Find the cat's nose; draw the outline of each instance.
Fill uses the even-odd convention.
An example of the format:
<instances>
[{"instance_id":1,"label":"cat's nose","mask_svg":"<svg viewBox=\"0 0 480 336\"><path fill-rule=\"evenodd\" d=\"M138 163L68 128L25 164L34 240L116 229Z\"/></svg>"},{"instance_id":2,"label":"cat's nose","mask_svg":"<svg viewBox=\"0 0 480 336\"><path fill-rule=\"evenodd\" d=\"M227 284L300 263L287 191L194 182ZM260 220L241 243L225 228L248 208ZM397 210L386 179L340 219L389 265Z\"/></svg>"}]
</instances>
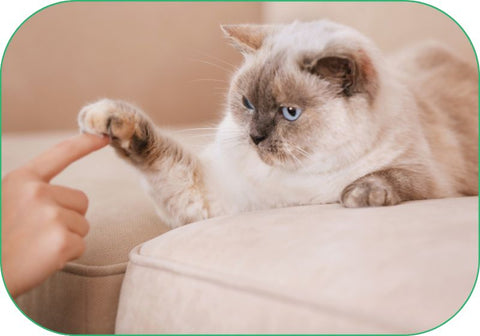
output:
<instances>
[{"instance_id":1,"label":"cat's nose","mask_svg":"<svg viewBox=\"0 0 480 336\"><path fill-rule=\"evenodd\" d=\"M266 139L266 136L264 135L260 135L250 134L250 136L255 145L257 145L261 142Z\"/></svg>"}]
</instances>

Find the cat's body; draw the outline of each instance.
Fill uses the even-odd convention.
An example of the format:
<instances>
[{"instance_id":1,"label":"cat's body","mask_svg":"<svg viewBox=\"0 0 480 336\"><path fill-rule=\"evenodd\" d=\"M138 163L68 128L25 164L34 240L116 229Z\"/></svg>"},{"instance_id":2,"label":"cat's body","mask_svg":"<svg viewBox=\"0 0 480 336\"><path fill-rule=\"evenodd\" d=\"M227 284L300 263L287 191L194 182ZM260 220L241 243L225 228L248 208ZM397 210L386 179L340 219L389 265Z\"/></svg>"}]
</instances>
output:
<instances>
[{"instance_id":1,"label":"cat's body","mask_svg":"<svg viewBox=\"0 0 480 336\"><path fill-rule=\"evenodd\" d=\"M191 153L162 133L136 108L123 102L104 100L85 107L80 113L79 122L82 130L99 134L109 134L116 149L140 170L161 217L172 227L210 217L254 210L297 205L340 202L347 207L391 205L408 200L457 196L478 194L478 127L477 72L442 47L429 44L411 50L393 60L385 60L367 38L349 28L325 21L279 26L228 26L223 29L245 56L245 61L232 80L225 117L219 126L215 140L199 156Z\"/></svg>"}]
</instances>

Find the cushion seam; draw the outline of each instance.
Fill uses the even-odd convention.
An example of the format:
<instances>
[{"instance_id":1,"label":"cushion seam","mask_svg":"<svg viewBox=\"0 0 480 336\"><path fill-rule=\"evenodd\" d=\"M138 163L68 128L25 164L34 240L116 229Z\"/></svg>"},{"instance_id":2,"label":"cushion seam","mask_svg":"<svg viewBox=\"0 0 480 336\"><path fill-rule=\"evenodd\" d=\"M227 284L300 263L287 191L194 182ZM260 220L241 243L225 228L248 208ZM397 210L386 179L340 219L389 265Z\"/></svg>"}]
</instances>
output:
<instances>
[{"instance_id":1,"label":"cushion seam","mask_svg":"<svg viewBox=\"0 0 480 336\"><path fill-rule=\"evenodd\" d=\"M111 276L115 275L124 274L127 266L128 262L123 262L115 264L102 266L86 265L79 264L73 263L68 263L61 271L65 273L75 274L76 275L88 277L100 277Z\"/></svg>"},{"instance_id":2,"label":"cushion seam","mask_svg":"<svg viewBox=\"0 0 480 336\"><path fill-rule=\"evenodd\" d=\"M172 273L184 277L206 282L249 294L258 295L272 299L287 304L293 304L313 311L343 316L345 319L358 320L378 327L391 329L393 328L398 331L404 330L404 326L389 322L378 321L374 321L375 316L364 314L360 314L356 311L348 311L337 308L333 306L321 305L303 299L277 293L270 291L262 286L248 285L241 283L235 283L235 280L231 279L226 280L219 277L212 276L212 274L220 274L219 272L206 269L202 269L196 266L178 262L164 258L153 258L139 254L140 249L142 245L139 245L130 252L130 263L145 268L151 269L152 267L157 270ZM228 274L223 276L229 277Z\"/></svg>"}]
</instances>

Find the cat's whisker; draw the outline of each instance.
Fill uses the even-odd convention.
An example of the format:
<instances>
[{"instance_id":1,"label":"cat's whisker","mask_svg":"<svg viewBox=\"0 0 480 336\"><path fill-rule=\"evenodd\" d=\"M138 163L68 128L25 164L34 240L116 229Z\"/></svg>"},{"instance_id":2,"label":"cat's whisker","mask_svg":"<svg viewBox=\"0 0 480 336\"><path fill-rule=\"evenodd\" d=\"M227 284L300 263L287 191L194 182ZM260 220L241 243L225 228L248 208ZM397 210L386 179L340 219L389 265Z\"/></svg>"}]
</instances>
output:
<instances>
[{"instance_id":1,"label":"cat's whisker","mask_svg":"<svg viewBox=\"0 0 480 336\"><path fill-rule=\"evenodd\" d=\"M295 161L297 165L303 168L304 168L304 166L300 159L295 155L289 147L291 146L287 146L283 148L289 153L289 154L291 158Z\"/></svg>"},{"instance_id":2,"label":"cat's whisker","mask_svg":"<svg viewBox=\"0 0 480 336\"><path fill-rule=\"evenodd\" d=\"M209 134L195 134L187 137L192 138L205 138L212 137L213 140L218 133L211 133ZM222 138L222 141L226 140L230 140L232 138ZM235 139L240 137L236 136Z\"/></svg>"},{"instance_id":3,"label":"cat's whisker","mask_svg":"<svg viewBox=\"0 0 480 336\"><path fill-rule=\"evenodd\" d=\"M190 138L203 138L201 137L206 138L211 137L213 138L218 133L213 133L209 134L198 134L187 136Z\"/></svg>"},{"instance_id":4,"label":"cat's whisker","mask_svg":"<svg viewBox=\"0 0 480 336\"><path fill-rule=\"evenodd\" d=\"M285 144L290 148L297 152L305 158L311 160L312 158L310 154L306 151L300 147L296 145L293 145L289 143Z\"/></svg>"},{"instance_id":5,"label":"cat's whisker","mask_svg":"<svg viewBox=\"0 0 480 336\"><path fill-rule=\"evenodd\" d=\"M310 154L301 148L297 146L294 146L293 149L297 151L300 154L307 159L311 160L312 158Z\"/></svg>"},{"instance_id":6,"label":"cat's whisker","mask_svg":"<svg viewBox=\"0 0 480 336\"><path fill-rule=\"evenodd\" d=\"M304 160L300 160L299 158L299 164L300 164L302 168L306 168L306 166ZM307 159L309 159L308 157ZM298 157L297 158L298 160Z\"/></svg>"},{"instance_id":7,"label":"cat's whisker","mask_svg":"<svg viewBox=\"0 0 480 336\"><path fill-rule=\"evenodd\" d=\"M237 139L229 139L231 140L226 140L222 141L222 144L226 145L237 144L242 143L243 142Z\"/></svg>"},{"instance_id":8,"label":"cat's whisker","mask_svg":"<svg viewBox=\"0 0 480 336\"><path fill-rule=\"evenodd\" d=\"M232 70L234 70L238 67L237 66L233 64L223 60L217 57L206 53L198 50L194 51L198 53L202 56L208 57L215 60L220 62L228 66L232 67Z\"/></svg>"},{"instance_id":9,"label":"cat's whisker","mask_svg":"<svg viewBox=\"0 0 480 336\"><path fill-rule=\"evenodd\" d=\"M228 84L229 82L226 80L219 79L207 78L202 78L198 79L194 79L189 81L191 83L207 81L217 82L226 83Z\"/></svg>"},{"instance_id":10,"label":"cat's whisker","mask_svg":"<svg viewBox=\"0 0 480 336\"><path fill-rule=\"evenodd\" d=\"M186 143L185 146L191 150L200 151L201 151L207 147L207 144L203 143Z\"/></svg>"},{"instance_id":11,"label":"cat's whisker","mask_svg":"<svg viewBox=\"0 0 480 336\"><path fill-rule=\"evenodd\" d=\"M241 66L236 66L211 55L187 54L181 57L189 67L199 70L188 79L190 88L202 88L210 94L221 91L222 103L208 105L207 113L223 106L222 115L218 115L219 125L202 124L198 128L159 130L141 110L130 104L118 100L104 99L81 108L78 118L81 130L110 136L113 147L142 174L162 221L172 228L217 216L296 205L338 202L347 207L394 205L403 201L478 194L478 147L464 139L478 137L478 120L475 110L476 95L469 88L476 85L475 70L459 61L456 54L436 45L413 48L393 65L378 52L374 44L354 30L328 21L320 21L268 28L249 25L240 25L225 29L225 33L242 46L248 45L253 51ZM430 134L439 130L447 132L449 138L439 141ZM408 70L402 78L389 69L394 66ZM455 104L455 124L450 123L450 106ZM275 44L265 36L266 30L275 35ZM201 148L209 150L208 155L199 155ZM320 35L313 42L309 41L312 34ZM460 88L452 96L450 87ZM433 62L436 68L424 66Z\"/></svg>"},{"instance_id":12,"label":"cat's whisker","mask_svg":"<svg viewBox=\"0 0 480 336\"><path fill-rule=\"evenodd\" d=\"M212 141L215 140L218 134L218 131L210 131L203 133L199 133L191 132L195 134L182 133L186 138L195 139L209 139L209 137ZM232 139L240 139L244 136L240 133L234 133L227 137L223 136L221 141L228 141Z\"/></svg>"},{"instance_id":13,"label":"cat's whisker","mask_svg":"<svg viewBox=\"0 0 480 336\"><path fill-rule=\"evenodd\" d=\"M224 145L231 148L231 147L235 147L239 145L244 144L243 137L237 136L236 137L226 138L224 138L220 140L222 144L223 145Z\"/></svg>"},{"instance_id":14,"label":"cat's whisker","mask_svg":"<svg viewBox=\"0 0 480 336\"><path fill-rule=\"evenodd\" d=\"M218 130L208 130L210 131L194 132L196 131L184 132L176 133L178 134L182 134L186 136L203 136L214 135L218 133Z\"/></svg>"},{"instance_id":15,"label":"cat's whisker","mask_svg":"<svg viewBox=\"0 0 480 336\"><path fill-rule=\"evenodd\" d=\"M216 140L223 143L230 141L235 140L243 141L244 137L241 135L233 135L233 134L228 137L223 136L219 136Z\"/></svg>"},{"instance_id":16,"label":"cat's whisker","mask_svg":"<svg viewBox=\"0 0 480 336\"><path fill-rule=\"evenodd\" d=\"M293 146L293 148L302 153L308 155L308 152L301 148L302 147L297 146Z\"/></svg>"},{"instance_id":17,"label":"cat's whisker","mask_svg":"<svg viewBox=\"0 0 480 336\"><path fill-rule=\"evenodd\" d=\"M229 138L223 138L219 140L223 143L224 143L241 142L243 139L243 137L235 136L235 137L233 136Z\"/></svg>"},{"instance_id":18,"label":"cat's whisker","mask_svg":"<svg viewBox=\"0 0 480 336\"><path fill-rule=\"evenodd\" d=\"M219 94L225 95L227 93L228 89L227 87L215 87L214 89L213 87L213 92Z\"/></svg>"},{"instance_id":19,"label":"cat's whisker","mask_svg":"<svg viewBox=\"0 0 480 336\"><path fill-rule=\"evenodd\" d=\"M227 72L230 73L235 69L230 69L225 67L208 61L197 59L189 58L189 60L202 63L209 65L210 65L217 68Z\"/></svg>"},{"instance_id":20,"label":"cat's whisker","mask_svg":"<svg viewBox=\"0 0 480 336\"><path fill-rule=\"evenodd\" d=\"M203 131L218 130L221 128L219 127L200 127L198 128L192 128L177 130L173 132L178 133L194 131Z\"/></svg>"}]
</instances>

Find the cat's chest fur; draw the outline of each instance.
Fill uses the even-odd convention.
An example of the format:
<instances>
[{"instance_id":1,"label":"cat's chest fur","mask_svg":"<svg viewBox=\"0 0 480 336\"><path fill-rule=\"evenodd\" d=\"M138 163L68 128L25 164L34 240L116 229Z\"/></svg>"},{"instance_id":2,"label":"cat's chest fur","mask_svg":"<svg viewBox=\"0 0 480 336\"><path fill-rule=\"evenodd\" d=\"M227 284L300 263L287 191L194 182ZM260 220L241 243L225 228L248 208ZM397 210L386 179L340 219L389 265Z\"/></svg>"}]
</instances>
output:
<instances>
[{"instance_id":1,"label":"cat's chest fur","mask_svg":"<svg viewBox=\"0 0 480 336\"><path fill-rule=\"evenodd\" d=\"M205 166L206 186L210 201L211 211L215 214L233 214L242 212L290 206L313 204L337 203L342 190L354 180L368 173L375 166L379 167L395 159L400 154L395 151L385 151L384 147L389 145L386 141L382 146L361 157L360 159L341 168L329 169L325 167L328 163L318 163L305 169L287 170L265 164L254 150L247 144L233 148L216 143L211 144L206 150L202 158Z\"/></svg>"}]
</instances>

